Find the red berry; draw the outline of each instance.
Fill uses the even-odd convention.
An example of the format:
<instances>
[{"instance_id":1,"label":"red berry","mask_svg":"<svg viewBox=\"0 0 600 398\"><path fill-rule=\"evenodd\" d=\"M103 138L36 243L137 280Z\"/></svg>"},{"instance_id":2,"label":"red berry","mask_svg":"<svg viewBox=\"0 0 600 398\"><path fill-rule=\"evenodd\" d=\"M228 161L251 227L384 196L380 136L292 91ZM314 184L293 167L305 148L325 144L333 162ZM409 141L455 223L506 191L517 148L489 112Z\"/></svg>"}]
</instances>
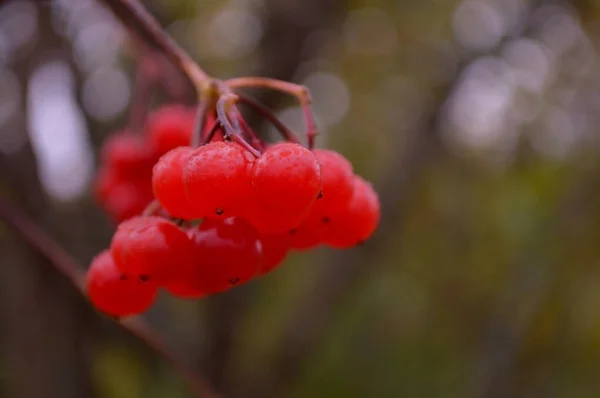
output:
<instances>
[{"instance_id":1,"label":"red berry","mask_svg":"<svg viewBox=\"0 0 600 398\"><path fill-rule=\"evenodd\" d=\"M322 190L322 195L314 204L310 213L320 215L326 215L330 216L343 209L352 198L354 187L354 176L352 164L343 156L337 152L329 150L319 149L314 149L312 152L321 166Z\"/></svg>"},{"instance_id":2,"label":"red berry","mask_svg":"<svg viewBox=\"0 0 600 398\"><path fill-rule=\"evenodd\" d=\"M179 147L168 152L160 158L153 169L152 182L152 186L155 197L164 209L172 216L187 219L193 218L192 207L186 195L183 182L183 170L194 150L192 147Z\"/></svg>"},{"instance_id":3,"label":"red berry","mask_svg":"<svg viewBox=\"0 0 600 398\"><path fill-rule=\"evenodd\" d=\"M332 216L322 219L323 240L325 244L337 248L348 248L356 245L369 238L376 229L380 219L380 205L377 193L373 189L370 183L356 175L354 179L355 183L354 194L344 211Z\"/></svg>"},{"instance_id":4,"label":"red berry","mask_svg":"<svg viewBox=\"0 0 600 398\"><path fill-rule=\"evenodd\" d=\"M152 146L157 154L161 155L172 149L182 146L186 146L190 144L191 136L194 128L195 118L195 110L181 105L165 106L154 111L149 117L147 125L147 130Z\"/></svg>"},{"instance_id":5,"label":"red berry","mask_svg":"<svg viewBox=\"0 0 600 398\"><path fill-rule=\"evenodd\" d=\"M117 173L123 175L137 175L150 176L152 167L157 159L149 146L144 142L140 136L127 132L122 132L111 135L103 144L101 152L101 157L103 165L112 169Z\"/></svg>"},{"instance_id":6,"label":"red berry","mask_svg":"<svg viewBox=\"0 0 600 398\"><path fill-rule=\"evenodd\" d=\"M195 217L219 217L224 218L241 214L242 201L248 196L250 190L249 181L249 170L254 161L253 156L247 151L237 144L226 142L211 142L195 150L184 169L183 176L184 184L188 198L193 205Z\"/></svg>"},{"instance_id":7,"label":"red berry","mask_svg":"<svg viewBox=\"0 0 600 398\"><path fill-rule=\"evenodd\" d=\"M279 234L261 234L260 239L262 247L263 261L263 265L259 274L263 275L273 270L283 262L290 250L290 236L286 233Z\"/></svg>"},{"instance_id":8,"label":"red berry","mask_svg":"<svg viewBox=\"0 0 600 398\"><path fill-rule=\"evenodd\" d=\"M316 158L310 151L298 144L285 142L269 147L254 164L251 181L254 195L260 206L280 214L297 215L307 211L316 200L321 188L321 175L320 166Z\"/></svg>"},{"instance_id":9,"label":"red berry","mask_svg":"<svg viewBox=\"0 0 600 398\"><path fill-rule=\"evenodd\" d=\"M194 283L189 283L185 281L181 281L179 282L170 284L165 286L165 290L166 290L172 295L182 299L198 299L203 297L208 294L203 290L198 290L194 285Z\"/></svg>"},{"instance_id":10,"label":"red berry","mask_svg":"<svg viewBox=\"0 0 600 398\"><path fill-rule=\"evenodd\" d=\"M111 250L116 266L123 272L147 279L163 286L175 281L185 280L189 277L193 264L193 245L185 232L173 223L162 218L149 216L151 217L135 217L120 224L112 240Z\"/></svg>"},{"instance_id":11,"label":"red berry","mask_svg":"<svg viewBox=\"0 0 600 398\"><path fill-rule=\"evenodd\" d=\"M151 306L155 298L157 289L153 283L149 282L144 282L133 276L121 273L116 267L112 257L109 251L105 250L94 258L87 273L86 282L88 296L96 308L110 315L120 317L142 313Z\"/></svg>"},{"instance_id":12,"label":"red berry","mask_svg":"<svg viewBox=\"0 0 600 398\"><path fill-rule=\"evenodd\" d=\"M240 218L230 218L223 220L205 220L198 226L189 230L188 233L195 246L195 257L198 262L195 269L195 275L193 285L195 289L215 293L223 291L240 284L246 282L256 275L262 265L263 261L258 233L249 225Z\"/></svg>"}]
</instances>

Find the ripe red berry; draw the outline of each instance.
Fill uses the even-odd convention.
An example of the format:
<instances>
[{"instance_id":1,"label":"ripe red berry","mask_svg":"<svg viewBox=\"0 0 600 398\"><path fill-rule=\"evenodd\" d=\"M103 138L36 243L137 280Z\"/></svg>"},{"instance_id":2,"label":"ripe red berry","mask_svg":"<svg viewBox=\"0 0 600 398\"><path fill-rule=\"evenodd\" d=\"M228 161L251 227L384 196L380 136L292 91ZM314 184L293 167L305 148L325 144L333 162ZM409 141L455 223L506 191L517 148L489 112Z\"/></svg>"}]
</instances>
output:
<instances>
[{"instance_id":1,"label":"ripe red berry","mask_svg":"<svg viewBox=\"0 0 600 398\"><path fill-rule=\"evenodd\" d=\"M312 152L321 166L322 190L322 195L314 204L311 213L318 215L326 215L330 216L342 210L349 202L352 197L354 188L354 176L352 164L343 156L337 152L323 149L314 149Z\"/></svg>"},{"instance_id":2,"label":"ripe red berry","mask_svg":"<svg viewBox=\"0 0 600 398\"><path fill-rule=\"evenodd\" d=\"M285 142L269 147L255 163L253 168L251 181L254 195L259 205L263 208L279 213L291 215L298 215L308 210L316 200L321 188L321 175L320 166L316 158L310 151L298 144Z\"/></svg>"},{"instance_id":3,"label":"ripe red berry","mask_svg":"<svg viewBox=\"0 0 600 398\"><path fill-rule=\"evenodd\" d=\"M263 264L259 274L263 275L273 270L283 262L290 250L290 236L286 233L282 233L278 234L261 234L259 235L262 247L263 260Z\"/></svg>"},{"instance_id":4,"label":"ripe red berry","mask_svg":"<svg viewBox=\"0 0 600 398\"><path fill-rule=\"evenodd\" d=\"M170 221L157 217L135 217L120 224L112 240L111 247L111 252L116 265L122 272L152 281L162 286L166 285L174 281L186 280L189 276L193 265L193 247L192 243L184 231Z\"/></svg>"},{"instance_id":5,"label":"ripe red berry","mask_svg":"<svg viewBox=\"0 0 600 398\"><path fill-rule=\"evenodd\" d=\"M183 179L183 170L194 150L192 147L179 147L168 152L160 158L153 168L152 181L152 186L155 197L164 209L172 216L187 219L193 218L193 211L192 206L188 199L184 188Z\"/></svg>"},{"instance_id":6,"label":"ripe red berry","mask_svg":"<svg viewBox=\"0 0 600 398\"><path fill-rule=\"evenodd\" d=\"M101 159L104 166L110 168L120 175L135 176L141 175L150 177L151 169L157 159L152 150L141 137L135 134L127 132L121 132L112 135L104 142L101 152Z\"/></svg>"},{"instance_id":7,"label":"ripe red berry","mask_svg":"<svg viewBox=\"0 0 600 398\"><path fill-rule=\"evenodd\" d=\"M344 211L332 216L322 219L323 240L325 244L337 248L348 248L356 245L369 238L376 229L380 219L380 205L378 196L370 184L359 176L355 176L354 181L354 194Z\"/></svg>"},{"instance_id":8,"label":"ripe red berry","mask_svg":"<svg viewBox=\"0 0 600 398\"><path fill-rule=\"evenodd\" d=\"M147 132L149 136L151 144L157 154L161 155L177 147L189 145L195 122L195 110L181 105L165 106L156 110L149 116L147 124Z\"/></svg>"},{"instance_id":9,"label":"ripe red berry","mask_svg":"<svg viewBox=\"0 0 600 398\"><path fill-rule=\"evenodd\" d=\"M217 293L246 282L256 275L262 265L263 260L260 242L257 232L242 219L233 217L222 220L205 220L198 226L189 230L188 234L195 245L195 257L197 261L193 285L196 290Z\"/></svg>"},{"instance_id":10,"label":"ripe red berry","mask_svg":"<svg viewBox=\"0 0 600 398\"><path fill-rule=\"evenodd\" d=\"M244 198L248 197L250 189L249 182L249 170L254 161L253 156L247 151L237 144L228 142L211 142L195 150L184 169L183 176L184 184L188 198L193 205L194 211L197 218L204 217L219 217L224 218L240 214Z\"/></svg>"},{"instance_id":11,"label":"ripe red berry","mask_svg":"<svg viewBox=\"0 0 600 398\"><path fill-rule=\"evenodd\" d=\"M110 252L107 250L101 253L93 259L86 277L86 284L88 297L97 309L110 315L120 317L142 313L151 306L155 298L157 289L153 283L149 282L144 282L133 276L121 273L116 267Z\"/></svg>"}]
</instances>

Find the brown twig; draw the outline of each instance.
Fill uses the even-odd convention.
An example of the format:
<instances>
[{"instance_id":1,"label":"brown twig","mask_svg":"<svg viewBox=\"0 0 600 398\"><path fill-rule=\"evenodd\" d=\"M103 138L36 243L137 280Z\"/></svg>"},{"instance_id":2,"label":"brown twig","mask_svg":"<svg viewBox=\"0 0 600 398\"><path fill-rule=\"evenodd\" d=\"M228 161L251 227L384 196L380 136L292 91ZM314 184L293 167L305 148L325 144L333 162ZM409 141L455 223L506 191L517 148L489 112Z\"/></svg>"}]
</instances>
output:
<instances>
[{"instance_id":1,"label":"brown twig","mask_svg":"<svg viewBox=\"0 0 600 398\"><path fill-rule=\"evenodd\" d=\"M85 296L85 271L73 260L69 254L65 251L23 213L4 198L0 197L0 218L17 232L33 247L50 261L58 271L71 281L80 292ZM140 318L127 318L115 321L119 326L141 340L150 348L166 359L188 382L191 389L197 397L208 398L218 398L219 396L202 376L196 373L186 362L170 349L150 327Z\"/></svg>"}]
</instances>

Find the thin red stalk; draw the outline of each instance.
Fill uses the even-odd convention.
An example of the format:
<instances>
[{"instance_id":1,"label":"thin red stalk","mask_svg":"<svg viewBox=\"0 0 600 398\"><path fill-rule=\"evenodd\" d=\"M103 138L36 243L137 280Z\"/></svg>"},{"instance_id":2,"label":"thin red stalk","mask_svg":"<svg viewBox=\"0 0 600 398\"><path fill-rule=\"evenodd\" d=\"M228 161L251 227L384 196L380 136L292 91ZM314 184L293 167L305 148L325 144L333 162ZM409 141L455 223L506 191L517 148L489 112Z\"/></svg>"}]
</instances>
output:
<instances>
[{"instance_id":1,"label":"thin red stalk","mask_svg":"<svg viewBox=\"0 0 600 398\"><path fill-rule=\"evenodd\" d=\"M285 140L296 143L299 143L299 140L294 132L291 130L274 114L269 109L253 99L249 97L242 95L237 94L239 99L239 103L246 105L253 110L253 111L266 119L278 130Z\"/></svg>"},{"instance_id":2,"label":"thin red stalk","mask_svg":"<svg viewBox=\"0 0 600 398\"><path fill-rule=\"evenodd\" d=\"M190 142L190 146L194 148L202 144L203 144L203 138L202 136L206 122L208 110L208 106L205 101L201 101L197 108L195 120L192 134Z\"/></svg>"},{"instance_id":3,"label":"thin red stalk","mask_svg":"<svg viewBox=\"0 0 600 398\"><path fill-rule=\"evenodd\" d=\"M293 83L282 81L275 79L263 77L240 77L227 80L224 83L232 89L237 88L267 88L273 90L282 92L296 97L298 100L302 109L306 127L306 133L309 149L313 149L315 139L317 132L316 125L312 108L312 98L307 87Z\"/></svg>"},{"instance_id":4,"label":"thin red stalk","mask_svg":"<svg viewBox=\"0 0 600 398\"><path fill-rule=\"evenodd\" d=\"M216 119L210 129L200 143L200 145L204 145L211 141L217 131L221 125L220 120Z\"/></svg>"},{"instance_id":5,"label":"thin red stalk","mask_svg":"<svg viewBox=\"0 0 600 398\"><path fill-rule=\"evenodd\" d=\"M263 150L263 143L254 130L250 127L241 114L235 107L233 113L241 128L244 133L245 138L249 140L250 144L254 147L259 150Z\"/></svg>"},{"instance_id":6,"label":"thin red stalk","mask_svg":"<svg viewBox=\"0 0 600 398\"><path fill-rule=\"evenodd\" d=\"M234 114L233 121L233 125L229 118L232 108L237 100L237 95L230 93L222 96L218 99L216 108L218 119L221 123L225 131L225 137L238 143L247 150L253 154L256 158L260 157L261 153L247 142L243 137L241 127L238 119Z\"/></svg>"},{"instance_id":7,"label":"thin red stalk","mask_svg":"<svg viewBox=\"0 0 600 398\"><path fill-rule=\"evenodd\" d=\"M0 218L24 238L29 244L50 261L59 272L69 279L81 294L85 296L85 270L76 263L74 259L40 228L18 209L10 204L6 199L0 197ZM168 347L142 318L127 318L115 321L121 328L132 334L165 359L187 380L191 389L198 398L218 398L219 396L202 376L198 374L179 356Z\"/></svg>"}]
</instances>

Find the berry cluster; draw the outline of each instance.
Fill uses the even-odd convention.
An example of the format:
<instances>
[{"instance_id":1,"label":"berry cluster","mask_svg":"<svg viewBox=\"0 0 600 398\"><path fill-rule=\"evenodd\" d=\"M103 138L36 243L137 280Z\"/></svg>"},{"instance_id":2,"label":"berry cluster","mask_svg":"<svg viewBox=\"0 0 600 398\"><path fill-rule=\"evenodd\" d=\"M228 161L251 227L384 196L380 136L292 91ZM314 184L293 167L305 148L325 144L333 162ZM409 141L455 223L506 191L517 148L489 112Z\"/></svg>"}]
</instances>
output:
<instances>
[{"instance_id":1,"label":"berry cluster","mask_svg":"<svg viewBox=\"0 0 600 398\"><path fill-rule=\"evenodd\" d=\"M119 222L140 214L153 199L151 180L153 166L163 154L174 148L189 144L193 129L195 117L195 110L181 105L170 105L158 109L150 115L143 134L129 131L121 131L110 136L105 142L101 151L101 163L96 177L94 189L95 198L112 219Z\"/></svg>"},{"instance_id":2,"label":"berry cluster","mask_svg":"<svg viewBox=\"0 0 600 398\"><path fill-rule=\"evenodd\" d=\"M189 146L193 128L193 113L183 108L163 108L152 115L143 138L126 134L116 135L105 144L102 169L99 175L97 194L106 210L120 222L109 247L92 261L87 278L89 298L100 310L115 316L127 316L145 311L152 303L159 287L180 298L198 298L225 291L271 271L281 264L290 250L304 251L322 245L340 249L352 247L369 238L379 224L380 208L378 196L369 183L354 173L351 163L339 153L324 149L308 149L298 143L285 141L273 144L260 143L255 147L239 136L233 137L220 131L218 136L208 138L207 134L223 123L215 123L215 116L204 124L201 133L207 143L196 147Z\"/></svg>"}]
</instances>

